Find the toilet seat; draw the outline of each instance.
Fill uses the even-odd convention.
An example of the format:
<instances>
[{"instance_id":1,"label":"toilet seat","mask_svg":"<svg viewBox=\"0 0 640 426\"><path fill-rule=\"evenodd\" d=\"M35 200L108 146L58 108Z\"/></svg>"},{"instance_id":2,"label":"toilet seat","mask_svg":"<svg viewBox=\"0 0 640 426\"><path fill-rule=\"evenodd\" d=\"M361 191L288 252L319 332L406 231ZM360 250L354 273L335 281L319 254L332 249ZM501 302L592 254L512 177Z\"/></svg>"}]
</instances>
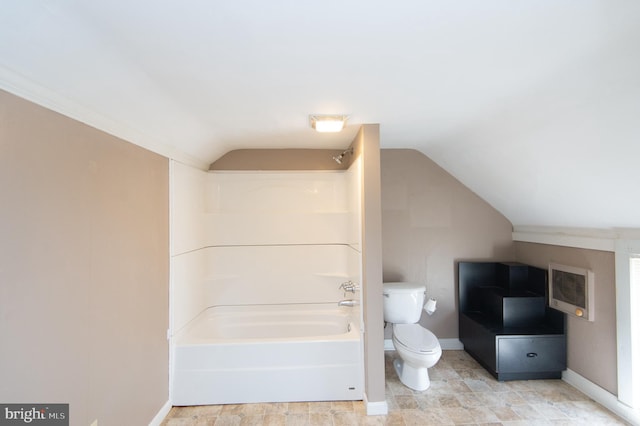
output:
<instances>
[{"instance_id":1,"label":"toilet seat","mask_svg":"<svg viewBox=\"0 0 640 426\"><path fill-rule=\"evenodd\" d=\"M398 344L402 345L407 350L415 353L426 354L437 352L440 347L437 337L430 331L417 324L394 324L393 329L393 336Z\"/></svg>"}]
</instances>

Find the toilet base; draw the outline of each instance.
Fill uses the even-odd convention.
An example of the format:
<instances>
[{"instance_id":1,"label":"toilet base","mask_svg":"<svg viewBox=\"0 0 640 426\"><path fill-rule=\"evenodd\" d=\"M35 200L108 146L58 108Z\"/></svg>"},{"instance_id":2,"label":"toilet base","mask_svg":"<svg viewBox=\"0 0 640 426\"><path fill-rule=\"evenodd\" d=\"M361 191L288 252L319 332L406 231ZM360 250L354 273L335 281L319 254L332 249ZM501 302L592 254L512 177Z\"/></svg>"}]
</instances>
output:
<instances>
[{"instance_id":1,"label":"toilet base","mask_svg":"<svg viewBox=\"0 0 640 426\"><path fill-rule=\"evenodd\" d=\"M396 372L401 382L406 386L414 390L419 391L427 390L430 386L430 380L428 374L428 369L424 367L416 368L408 364L401 359L395 359L393 363Z\"/></svg>"}]
</instances>

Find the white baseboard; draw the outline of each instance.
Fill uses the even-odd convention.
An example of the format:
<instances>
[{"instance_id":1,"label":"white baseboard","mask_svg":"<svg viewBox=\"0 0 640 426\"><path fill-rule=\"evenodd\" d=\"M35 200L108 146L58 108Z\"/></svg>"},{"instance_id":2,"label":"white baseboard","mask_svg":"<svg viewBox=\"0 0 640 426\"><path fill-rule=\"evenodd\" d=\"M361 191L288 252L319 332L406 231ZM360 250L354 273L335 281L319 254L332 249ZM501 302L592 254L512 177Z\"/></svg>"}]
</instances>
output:
<instances>
[{"instance_id":1,"label":"white baseboard","mask_svg":"<svg viewBox=\"0 0 640 426\"><path fill-rule=\"evenodd\" d=\"M366 412L368 416L381 415L388 415L388 405L386 401L387 400L383 401L371 402L367 400L366 392L363 396L364 403L366 408Z\"/></svg>"},{"instance_id":2,"label":"white baseboard","mask_svg":"<svg viewBox=\"0 0 640 426\"><path fill-rule=\"evenodd\" d=\"M462 343L459 339L455 338L449 338L445 339L439 339L439 340L442 350L463 350L464 348L463 344Z\"/></svg>"},{"instance_id":3,"label":"white baseboard","mask_svg":"<svg viewBox=\"0 0 640 426\"><path fill-rule=\"evenodd\" d=\"M162 422L165 418L171 409L172 407L170 401L167 401L161 408L159 411L149 424L149 426L160 426Z\"/></svg>"},{"instance_id":4,"label":"white baseboard","mask_svg":"<svg viewBox=\"0 0 640 426\"><path fill-rule=\"evenodd\" d=\"M569 369L562 373L562 380L573 386L597 402L624 419L634 425L640 426L640 413L627 405L620 402L616 396L575 372Z\"/></svg>"},{"instance_id":5,"label":"white baseboard","mask_svg":"<svg viewBox=\"0 0 640 426\"><path fill-rule=\"evenodd\" d=\"M445 339L438 339L442 350L463 350L464 348L463 344L461 343L459 339L455 338L449 338ZM395 350L393 344L392 339L384 339L384 350L387 351Z\"/></svg>"},{"instance_id":6,"label":"white baseboard","mask_svg":"<svg viewBox=\"0 0 640 426\"><path fill-rule=\"evenodd\" d=\"M391 351L395 350L393 343L391 339L384 339L384 350L387 351Z\"/></svg>"}]
</instances>

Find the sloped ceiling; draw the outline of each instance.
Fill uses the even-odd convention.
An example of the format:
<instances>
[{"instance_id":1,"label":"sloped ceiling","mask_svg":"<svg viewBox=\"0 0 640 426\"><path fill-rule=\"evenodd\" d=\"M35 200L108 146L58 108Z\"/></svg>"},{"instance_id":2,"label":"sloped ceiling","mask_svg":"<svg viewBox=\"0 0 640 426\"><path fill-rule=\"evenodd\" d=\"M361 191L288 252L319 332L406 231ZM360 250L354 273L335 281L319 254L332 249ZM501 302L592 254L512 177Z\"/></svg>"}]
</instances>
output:
<instances>
[{"instance_id":1,"label":"sloped ceiling","mask_svg":"<svg viewBox=\"0 0 640 426\"><path fill-rule=\"evenodd\" d=\"M640 156L640 2L634 0L372 1L276 1L146 0L141 1L23 0L3 3L0 12L0 87L128 140L184 162L204 167L230 150L242 148L341 148L348 145L361 123L380 123L382 148L414 148L426 154L505 215L515 226L526 225L598 228L640 228L639 164ZM349 127L339 135L317 135L307 124L311 113L350 113Z\"/></svg>"}]
</instances>

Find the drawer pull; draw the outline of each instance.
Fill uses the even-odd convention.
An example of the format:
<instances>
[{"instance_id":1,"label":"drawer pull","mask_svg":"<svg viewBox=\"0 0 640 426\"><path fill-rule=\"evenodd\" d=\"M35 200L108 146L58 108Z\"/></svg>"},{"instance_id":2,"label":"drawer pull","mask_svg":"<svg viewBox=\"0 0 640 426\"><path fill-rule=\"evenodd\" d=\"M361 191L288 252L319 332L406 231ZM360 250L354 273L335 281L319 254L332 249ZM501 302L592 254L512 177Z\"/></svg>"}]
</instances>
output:
<instances>
[{"instance_id":1,"label":"drawer pull","mask_svg":"<svg viewBox=\"0 0 640 426\"><path fill-rule=\"evenodd\" d=\"M531 353L527 353L526 355L528 358L532 358L537 357L538 354L533 352L529 352Z\"/></svg>"}]
</instances>

